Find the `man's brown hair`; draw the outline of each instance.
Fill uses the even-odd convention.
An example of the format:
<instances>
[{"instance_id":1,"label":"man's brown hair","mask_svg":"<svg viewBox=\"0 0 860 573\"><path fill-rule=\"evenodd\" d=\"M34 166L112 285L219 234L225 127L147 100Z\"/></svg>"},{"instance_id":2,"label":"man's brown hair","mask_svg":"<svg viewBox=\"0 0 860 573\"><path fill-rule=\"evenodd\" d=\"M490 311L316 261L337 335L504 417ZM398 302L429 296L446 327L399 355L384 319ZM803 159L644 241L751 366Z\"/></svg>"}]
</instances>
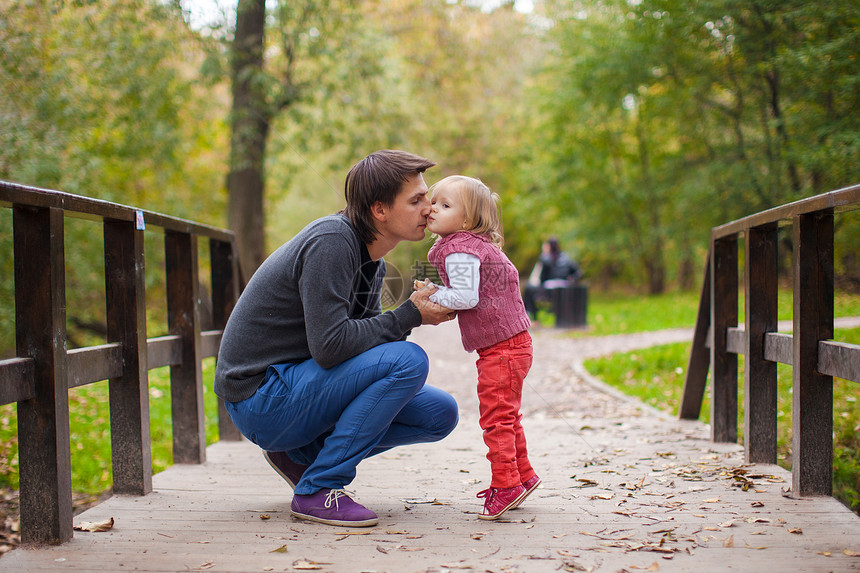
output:
<instances>
[{"instance_id":1,"label":"man's brown hair","mask_svg":"<svg viewBox=\"0 0 860 573\"><path fill-rule=\"evenodd\" d=\"M348 172L345 182L346 207L342 212L348 217L355 229L360 240L367 244L372 243L378 234L371 211L372 206L378 201L389 207L393 204L404 183L411 177L422 173L437 163L408 152L396 150L381 150L372 153L354 165Z\"/></svg>"}]
</instances>

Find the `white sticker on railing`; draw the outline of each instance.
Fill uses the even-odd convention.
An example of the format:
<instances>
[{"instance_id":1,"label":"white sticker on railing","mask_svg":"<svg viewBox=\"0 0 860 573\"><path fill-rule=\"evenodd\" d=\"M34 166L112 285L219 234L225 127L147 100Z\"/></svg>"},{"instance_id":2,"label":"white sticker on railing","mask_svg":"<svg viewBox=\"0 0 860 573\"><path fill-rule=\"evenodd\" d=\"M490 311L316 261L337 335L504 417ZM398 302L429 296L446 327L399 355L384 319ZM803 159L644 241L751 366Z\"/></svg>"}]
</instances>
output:
<instances>
[{"instance_id":1,"label":"white sticker on railing","mask_svg":"<svg viewBox=\"0 0 860 573\"><path fill-rule=\"evenodd\" d=\"M141 231L145 230L144 213L138 209L135 213L135 226L136 230L140 230Z\"/></svg>"}]
</instances>

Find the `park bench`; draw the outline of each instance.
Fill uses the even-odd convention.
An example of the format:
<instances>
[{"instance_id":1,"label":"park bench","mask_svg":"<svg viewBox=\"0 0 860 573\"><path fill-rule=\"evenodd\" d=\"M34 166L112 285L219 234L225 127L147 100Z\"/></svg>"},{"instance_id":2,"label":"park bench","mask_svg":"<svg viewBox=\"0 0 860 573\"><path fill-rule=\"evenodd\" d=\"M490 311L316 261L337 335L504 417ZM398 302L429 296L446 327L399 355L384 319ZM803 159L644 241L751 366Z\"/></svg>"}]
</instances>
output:
<instances>
[{"instance_id":1,"label":"park bench","mask_svg":"<svg viewBox=\"0 0 860 573\"><path fill-rule=\"evenodd\" d=\"M152 491L148 378L148 370L170 365L174 463L202 463L206 459L201 360L217 355L223 328L242 287L233 232L149 211L65 193L0 181L0 206L13 209L16 357L0 361L0 405L17 403L18 419L21 539L28 544L61 543L73 537L68 389L108 379L114 494L144 495ZM101 223L104 240L104 264L108 344L67 350L64 224L65 217L81 218ZM169 335L147 339L144 233L163 232ZM199 293L198 239L208 239L211 268L211 312L204 322ZM238 440L239 434L219 402L219 431L221 440ZM202 322L213 325L212 330L200 331Z\"/></svg>"},{"instance_id":2,"label":"park bench","mask_svg":"<svg viewBox=\"0 0 860 573\"><path fill-rule=\"evenodd\" d=\"M777 463L777 363L792 365L792 492L799 496L832 494L833 376L860 383L860 346L833 341L834 331L834 216L860 208L860 184L777 207L713 228L691 351L679 414L682 419L697 419L701 409L709 368L712 381L711 415L712 439L717 442L737 442L738 392L738 355L745 355L744 390L744 448L747 463ZM791 225L792 238L793 326L791 334L777 332L777 297L778 231L784 225ZM745 320L742 328L738 326L739 238L743 238Z\"/></svg>"}]
</instances>

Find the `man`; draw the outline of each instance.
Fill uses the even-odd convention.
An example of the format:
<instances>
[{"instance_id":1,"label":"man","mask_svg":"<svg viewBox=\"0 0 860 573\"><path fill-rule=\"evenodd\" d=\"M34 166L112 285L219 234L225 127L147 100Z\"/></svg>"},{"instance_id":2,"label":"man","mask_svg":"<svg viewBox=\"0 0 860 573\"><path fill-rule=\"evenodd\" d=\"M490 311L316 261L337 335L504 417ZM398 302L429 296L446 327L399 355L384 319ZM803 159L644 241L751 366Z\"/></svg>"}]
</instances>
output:
<instances>
[{"instance_id":1,"label":"man","mask_svg":"<svg viewBox=\"0 0 860 573\"><path fill-rule=\"evenodd\" d=\"M230 416L243 435L263 449L267 460L295 491L290 512L298 518L341 526L371 526L379 522L376 514L351 499L342 489L354 479L359 461L399 445L440 440L451 432L459 420L456 402L449 394L425 384L430 362L422 349L404 339L414 327L451 320L456 313L429 301L433 286L414 292L408 300L389 312L381 313L381 289L386 270L382 257L403 240L423 240L430 204L422 174L436 163L406 152L387 150L371 154L352 167L345 181L346 208L338 214L315 220L271 255L254 274L232 312L222 338L215 376L215 393L224 400Z\"/></svg>"}]
</instances>

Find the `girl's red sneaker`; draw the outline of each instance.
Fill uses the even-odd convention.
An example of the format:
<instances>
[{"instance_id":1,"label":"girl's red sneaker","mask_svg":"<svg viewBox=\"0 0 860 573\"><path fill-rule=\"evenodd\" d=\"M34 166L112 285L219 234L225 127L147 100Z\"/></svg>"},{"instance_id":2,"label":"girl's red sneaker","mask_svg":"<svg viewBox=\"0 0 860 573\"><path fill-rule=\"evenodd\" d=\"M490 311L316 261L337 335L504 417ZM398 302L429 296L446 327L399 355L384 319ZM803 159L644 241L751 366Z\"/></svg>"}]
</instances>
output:
<instances>
[{"instance_id":1,"label":"girl's red sneaker","mask_svg":"<svg viewBox=\"0 0 860 573\"><path fill-rule=\"evenodd\" d=\"M526 491L524 495L522 495L518 502L511 509L518 507L541 483L541 479L536 474L533 477L527 480L522 484Z\"/></svg>"},{"instance_id":2,"label":"girl's red sneaker","mask_svg":"<svg viewBox=\"0 0 860 573\"><path fill-rule=\"evenodd\" d=\"M514 507L527 495L526 488L522 484L509 488L495 488L491 487L478 493L476 497L485 498L484 505L482 512L478 517L485 520L495 520L502 516L505 512Z\"/></svg>"}]
</instances>

